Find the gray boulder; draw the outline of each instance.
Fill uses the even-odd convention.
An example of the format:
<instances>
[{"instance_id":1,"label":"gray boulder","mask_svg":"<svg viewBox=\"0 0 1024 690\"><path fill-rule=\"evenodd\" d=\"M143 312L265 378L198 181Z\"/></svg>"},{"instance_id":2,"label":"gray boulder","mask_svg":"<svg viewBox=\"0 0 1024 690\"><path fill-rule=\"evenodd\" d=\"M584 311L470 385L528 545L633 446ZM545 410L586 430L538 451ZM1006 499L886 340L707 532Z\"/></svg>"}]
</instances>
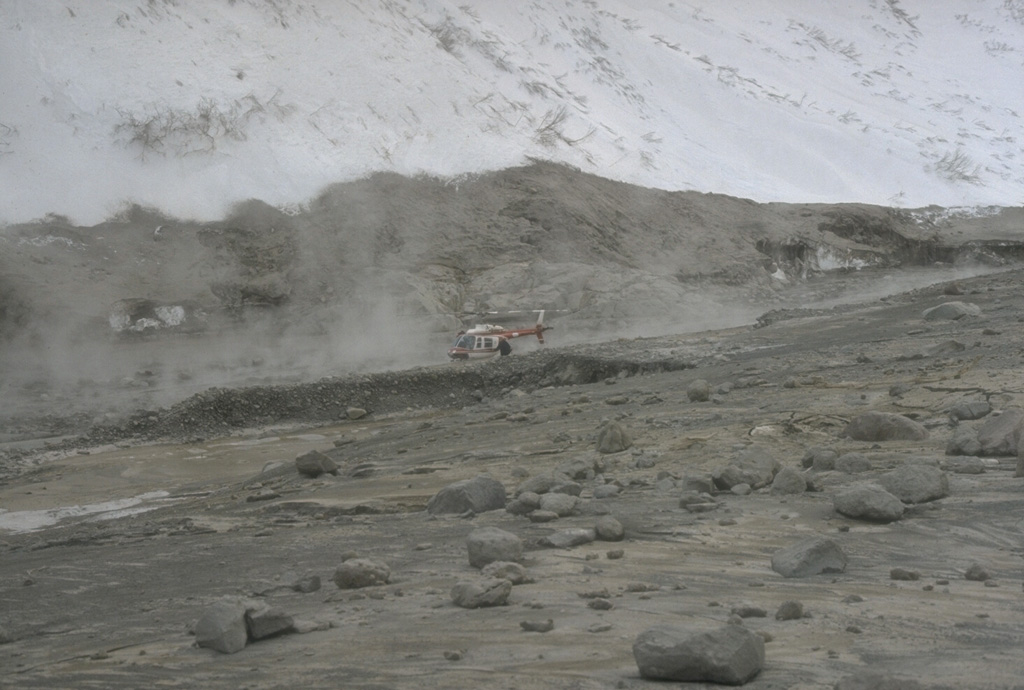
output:
<instances>
[{"instance_id":1,"label":"gray boulder","mask_svg":"<svg viewBox=\"0 0 1024 690\"><path fill-rule=\"evenodd\" d=\"M513 584L508 580L495 578L466 581L461 581L454 585L450 593L453 603L460 607L470 609L505 605L511 592Z\"/></svg>"},{"instance_id":2,"label":"gray boulder","mask_svg":"<svg viewBox=\"0 0 1024 690\"><path fill-rule=\"evenodd\" d=\"M598 519L595 525L596 538L603 541L620 541L624 539L625 533L623 525L616 519L609 514Z\"/></svg>"},{"instance_id":3,"label":"gray boulder","mask_svg":"<svg viewBox=\"0 0 1024 690\"><path fill-rule=\"evenodd\" d=\"M1018 447L1021 436L1024 431L1024 409L1015 407L1006 409L999 415L988 420L977 432L977 438L981 448L980 454L988 456L1016 456L1018 452Z\"/></svg>"},{"instance_id":4,"label":"gray boulder","mask_svg":"<svg viewBox=\"0 0 1024 690\"><path fill-rule=\"evenodd\" d=\"M947 455L962 456L979 456L982 452L981 442L978 439L978 434L976 430L966 427L959 427L954 432L951 438L947 443L945 451Z\"/></svg>"},{"instance_id":5,"label":"gray boulder","mask_svg":"<svg viewBox=\"0 0 1024 690\"><path fill-rule=\"evenodd\" d=\"M863 473L871 470L872 466L870 461L867 456L861 453L853 452L844 454L835 459L834 470L849 474Z\"/></svg>"},{"instance_id":6,"label":"gray boulder","mask_svg":"<svg viewBox=\"0 0 1024 690\"><path fill-rule=\"evenodd\" d=\"M791 467L785 467L776 474L771 485L771 494L776 495L801 494L807 490L807 482L801 472Z\"/></svg>"},{"instance_id":7,"label":"gray boulder","mask_svg":"<svg viewBox=\"0 0 1024 690\"><path fill-rule=\"evenodd\" d=\"M496 527L482 527L472 531L467 538L466 546L470 565L477 568L481 568L492 562L501 561L515 562L522 558L523 550L522 540L516 535Z\"/></svg>"},{"instance_id":8,"label":"gray boulder","mask_svg":"<svg viewBox=\"0 0 1024 690\"><path fill-rule=\"evenodd\" d=\"M292 616L277 608L264 605L254 608L249 608L246 613L246 622L249 639L255 641L290 632L294 630L294 620Z\"/></svg>"},{"instance_id":9,"label":"gray boulder","mask_svg":"<svg viewBox=\"0 0 1024 690\"><path fill-rule=\"evenodd\" d=\"M986 401L960 401L952 406L948 414L951 420L955 421L972 420L980 419L991 413L992 409L991 404Z\"/></svg>"},{"instance_id":10,"label":"gray boulder","mask_svg":"<svg viewBox=\"0 0 1024 690\"><path fill-rule=\"evenodd\" d=\"M359 558L352 558L344 562L336 569L332 579L339 589L353 589L387 584L390 579L390 568L384 563L373 559Z\"/></svg>"},{"instance_id":11,"label":"gray boulder","mask_svg":"<svg viewBox=\"0 0 1024 690\"><path fill-rule=\"evenodd\" d=\"M497 561L488 564L481 569L481 575L486 578L503 579L510 581L514 585L518 585L534 581L529 576L524 566L518 563Z\"/></svg>"},{"instance_id":12,"label":"gray boulder","mask_svg":"<svg viewBox=\"0 0 1024 690\"><path fill-rule=\"evenodd\" d=\"M573 514L576 510L580 500L575 496L562 493L548 493L540 496L540 510L549 511L554 513L560 517L565 517Z\"/></svg>"},{"instance_id":13,"label":"gray boulder","mask_svg":"<svg viewBox=\"0 0 1024 690\"><path fill-rule=\"evenodd\" d=\"M617 497L621 492L621 487L616 484L609 483L597 486L593 490L593 498L598 499L597 500Z\"/></svg>"},{"instance_id":14,"label":"gray boulder","mask_svg":"<svg viewBox=\"0 0 1024 690\"><path fill-rule=\"evenodd\" d=\"M248 634L246 622L246 604L237 600L223 600L214 603L206 609L196 624L195 629L196 642L199 647L210 648L223 653L229 654L237 652L244 648L248 640Z\"/></svg>"},{"instance_id":15,"label":"gray boulder","mask_svg":"<svg viewBox=\"0 0 1024 690\"><path fill-rule=\"evenodd\" d=\"M517 487L515 494L520 498L526 493L540 495L552 492L565 493L573 493L572 488L580 486L568 476L558 472L545 472L526 479ZM576 491L574 495L579 495L580 491Z\"/></svg>"},{"instance_id":16,"label":"gray boulder","mask_svg":"<svg viewBox=\"0 0 1024 690\"><path fill-rule=\"evenodd\" d=\"M881 412L867 412L851 420L844 431L844 435L855 440L872 442L902 440L922 440L928 437L927 430L920 424L906 417L897 414Z\"/></svg>"},{"instance_id":17,"label":"gray boulder","mask_svg":"<svg viewBox=\"0 0 1024 690\"><path fill-rule=\"evenodd\" d=\"M566 528L555 532L540 539L540 543L545 546L553 548L569 548L592 542L596 540L597 536L596 530L592 528Z\"/></svg>"},{"instance_id":18,"label":"gray boulder","mask_svg":"<svg viewBox=\"0 0 1024 690\"><path fill-rule=\"evenodd\" d=\"M841 514L851 518L883 523L889 523L901 518L905 510L905 506L901 500L881 487L871 484L860 484L847 487L837 493L833 499L835 510Z\"/></svg>"},{"instance_id":19,"label":"gray boulder","mask_svg":"<svg viewBox=\"0 0 1024 690\"><path fill-rule=\"evenodd\" d=\"M332 458L317 450L312 450L295 458L296 469L302 475L314 478L326 473L327 474L337 475L339 468Z\"/></svg>"},{"instance_id":20,"label":"gray boulder","mask_svg":"<svg viewBox=\"0 0 1024 690\"><path fill-rule=\"evenodd\" d=\"M808 448L801 460L801 464L804 468L813 469L817 471L828 471L834 469L834 463L838 455L834 450L819 446Z\"/></svg>"},{"instance_id":21,"label":"gray boulder","mask_svg":"<svg viewBox=\"0 0 1024 690\"><path fill-rule=\"evenodd\" d=\"M942 498L949 494L949 484L947 474L936 467L918 464L911 464L902 466L882 476L878 481L883 488L904 503L922 503Z\"/></svg>"},{"instance_id":22,"label":"gray boulder","mask_svg":"<svg viewBox=\"0 0 1024 690\"><path fill-rule=\"evenodd\" d=\"M446 514L460 514L468 512L479 513L505 508L506 504L506 490L501 482L485 475L480 475L471 479L459 481L445 486L428 501L427 512L433 515Z\"/></svg>"},{"instance_id":23,"label":"gray boulder","mask_svg":"<svg viewBox=\"0 0 1024 690\"><path fill-rule=\"evenodd\" d=\"M772 569L786 578L800 578L825 573L838 573L844 571L848 561L847 557L838 544L832 540L824 537L810 537L775 552L771 559Z\"/></svg>"},{"instance_id":24,"label":"gray boulder","mask_svg":"<svg viewBox=\"0 0 1024 690\"><path fill-rule=\"evenodd\" d=\"M781 467L780 463L771 457L769 453L762 448L752 447L743 451L726 466L714 471L712 475L715 485L720 490L729 490L739 484L747 484L753 489L758 489L770 484Z\"/></svg>"},{"instance_id":25,"label":"gray boulder","mask_svg":"<svg viewBox=\"0 0 1024 690\"><path fill-rule=\"evenodd\" d=\"M958 301L949 302L924 310L922 316L926 321L945 320L957 320L969 316L977 316L981 314L981 308L975 304Z\"/></svg>"},{"instance_id":26,"label":"gray boulder","mask_svg":"<svg viewBox=\"0 0 1024 690\"><path fill-rule=\"evenodd\" d=\"M688 384L686 392L688 400L692 402L705 402L710 399L711 391L711 385L705 380L701 379L697 379Z\"/></svg>"},{"instance_id":27,"label":"gray boulder","mask_svg":"<svg viewBox=\"0 0 1024 690\"><path fill-rule=\"evenodd\" d=\"M741 686L758 674L763 669L765 657L763 637L742 626L728 625L714 630L704 631L681 627L661 626L648 629L639 635L633 645L633 652L641 677L652 679L691 682L707 682Z\"/></svg>"},{"instance_id":28,"label":"gray boulder","mask_svg":"<svg viewBox=\"0 0 1024 690\"><path fill-rule=\"evenodd\" d=\"M633 444L632 436L628 429L616 421L608 421L599 429L597 440L597 449L600 453L607 454L622 452L630 448Z\"/></svg>"},{"instance_id":29,"label":"gray boulder","mask_svg":"<svg viewBox=\"0 0 1024 690\"><path fill-rule=\"evenodd\" d=\"M681 488L685 491L691 491L710 494L714 492L714 482L710 473L697 475L693 474L685 474L679 482Z\"/></svg>"}]
</instances>

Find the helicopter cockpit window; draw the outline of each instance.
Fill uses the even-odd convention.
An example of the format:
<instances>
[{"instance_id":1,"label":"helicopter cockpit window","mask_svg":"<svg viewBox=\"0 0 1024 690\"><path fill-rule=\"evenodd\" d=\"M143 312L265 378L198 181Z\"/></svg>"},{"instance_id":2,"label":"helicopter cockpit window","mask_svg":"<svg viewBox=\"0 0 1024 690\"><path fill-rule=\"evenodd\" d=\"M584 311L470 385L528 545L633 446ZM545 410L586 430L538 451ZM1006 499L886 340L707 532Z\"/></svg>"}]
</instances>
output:
<instances>
[{"instance_id":1,"label":"helicopter cockpit window","mask_svg":"<svg viewBox=\"0 0 1024 690\"><path fill-rule=\"evenodd\" d=\"M474 345L475 337L467 335L463 335L457 339L454 345L455 348L473 349Z\"/></svg>"}]
</instances>

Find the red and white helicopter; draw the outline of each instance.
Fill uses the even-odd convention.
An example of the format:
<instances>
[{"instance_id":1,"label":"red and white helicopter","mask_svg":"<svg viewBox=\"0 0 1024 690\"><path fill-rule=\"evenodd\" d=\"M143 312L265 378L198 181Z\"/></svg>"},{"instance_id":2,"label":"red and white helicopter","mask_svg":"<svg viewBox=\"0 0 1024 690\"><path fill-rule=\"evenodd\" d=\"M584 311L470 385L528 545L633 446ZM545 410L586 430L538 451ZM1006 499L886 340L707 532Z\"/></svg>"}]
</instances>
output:
<instances>
[{"instance_id":1,"label":"red and white helicopter","mask_svg":"<svg viewBox=\"0 0 1024 690\"><path fill-rule=\"evenodd\" d=\"M448 350L448 357L453 360L486 359L496 355L505 356L511 353L512 349L509 340L524 336L535 335L540 343L544 343L543 332L551 329L543 324L545 310L540 310L535 326L524 328L509 328L505 326L486 324L478 324L471 328L459 332L453 344Z\"/></svg>"}]
</instances>

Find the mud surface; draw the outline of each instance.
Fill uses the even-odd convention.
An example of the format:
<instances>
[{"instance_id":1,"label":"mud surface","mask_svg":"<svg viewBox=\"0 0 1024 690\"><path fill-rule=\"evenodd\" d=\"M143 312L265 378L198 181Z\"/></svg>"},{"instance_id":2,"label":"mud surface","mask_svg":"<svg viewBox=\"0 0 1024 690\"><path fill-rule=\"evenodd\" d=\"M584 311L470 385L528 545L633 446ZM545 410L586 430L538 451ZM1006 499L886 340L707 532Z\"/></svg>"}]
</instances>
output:
<instances>
[{"instance_id":1,"label":"mud surface","mask_svg":"<svg viewBox=\"0 0 1024 690\"><path fill-rule=\"evenodd\" d=\"M947 688L1019 688L1024 666L1022 479L1014 477L1015 458L977 458L982 473L962 473L966 459L944 455L954 427L947 413L960 400L989 401L996 413L1024 402L1022 271L1012 270L839 307L787 308L765 314L759 326L566 347L476 365L449 364L375 375L338 376L314 382L214 389L169 406L94 425L86 436L52 440L49 449L8 445L0 494L0 629L0 687L331 688L638 688L656 685L640 678L630 650L636 636L651 625L721 623L742 606L767 612L741 623L767 636L766 663L751 688L829 688L846 675L882 672ZM680 507L680 478L714 471L754 445L796 470L811 446L865 454L872 468L864 473L808 472L816 490L794 495L720 492L711 511L696 514ZM512 494L522 481L557 467L578 477L582 502L577 514L543 524L500 510L480 514L429 516L424 506L442 486L487 472ZM949 497L909 507L901 521L883 525L844 518L832 509L835 489L909 463L934 463L948 472ZM496 526L521 536L531 583L515 585L507 606L469 610L452 605L448 592L457 581L475 575L467 560L465 537L479 526ZM196 647L190 629L209 604L231 594L262 600L304 621L303 632L255 642L232 656ZM833 536L850 556L845 573L786 580L771 569L771 554L807 535ZM840 436L848 420L869 409L914 417L930 432L924 441L857 442ZM593 526L600 515L612 515L625 526L626 539L555 550L540 541L560 528ZM352 553L389 564L390 584L356 590L339 590L329 578ZM630 429L635 444L621 453L598 454L596 433L607 418ZM316 448L340 464L338 476L303 477L295 471L295 457ZM925 321L923 310L953 300L976 304L982 314L953 321ZM778 621L773 613L786 600L800 600L808 616ZM709 401L691 402L686 389L700 378L714 391ZM313 574L324 581L318 592L298 593L290 584ZM612 481L622 488L617 497L594 499L593 490ZM550 632L526 632L521 622L553 621ZM987 581L964 579L975 562L991 574ZM891 580L893 567L917 572L919 580ZM587 605L597 597L612 603L605 611Z\"/></svg>"}]
</instances>

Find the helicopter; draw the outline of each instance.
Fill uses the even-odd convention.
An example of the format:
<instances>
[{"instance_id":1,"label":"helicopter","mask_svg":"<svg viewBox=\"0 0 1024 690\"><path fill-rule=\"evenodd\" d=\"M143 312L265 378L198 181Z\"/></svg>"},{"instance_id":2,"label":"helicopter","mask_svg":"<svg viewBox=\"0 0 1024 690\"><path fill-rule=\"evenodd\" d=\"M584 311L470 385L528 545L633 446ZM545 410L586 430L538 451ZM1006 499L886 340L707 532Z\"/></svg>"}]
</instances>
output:
<instances>
[{"instance_id":1,"label":"helicopter","mask_svg":"<svg viewBox=\"0 0 1024 690\"><path fill-rule=\"evenodd\" d=\"M506 356L512 352L510 340L518 337L535 335L540 343L544 344L543 332L551 328L543 324L545 310L540 310L536 324L532 327L520 328L509 328L505 326L486 324L478 324L473 327L458 333L454 342L448 350L448 357L453 360L486 359L496 356Z\"/></svg>"}]
</instances>

